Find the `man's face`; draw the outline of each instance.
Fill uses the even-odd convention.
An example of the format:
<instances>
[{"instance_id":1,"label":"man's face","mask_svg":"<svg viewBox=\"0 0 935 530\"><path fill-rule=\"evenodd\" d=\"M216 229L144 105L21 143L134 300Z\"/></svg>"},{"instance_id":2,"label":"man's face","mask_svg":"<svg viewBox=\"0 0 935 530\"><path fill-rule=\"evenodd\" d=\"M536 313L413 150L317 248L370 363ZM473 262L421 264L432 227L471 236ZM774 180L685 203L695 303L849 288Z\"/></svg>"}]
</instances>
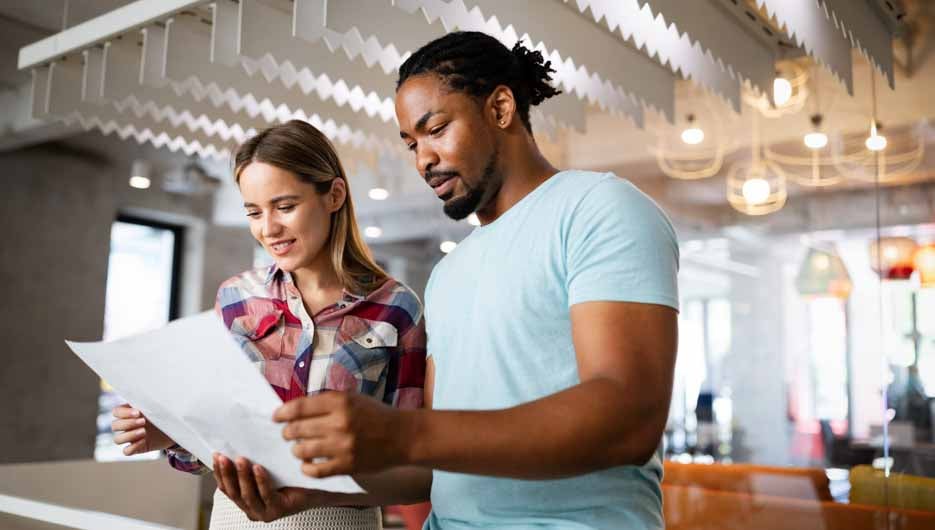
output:
<instances>
[{"instance_id":1,"label":"man's face","mask_svg":"<svg viewBox=\"0 0 935 530\"><path fill-rule=\"evenodd\" d=\"M486 117L483 105L469 95L450 89L439 76L427 74L415 76L405 81L396 94L396 111L400 126L400 136L414 154L417 169L439 198L444 201L444 212L453 219L459 220L478 210L485 209L496 195L502 182L498 157L498 143L494 132L493 119Z\"/></svg>"}]
</instances>

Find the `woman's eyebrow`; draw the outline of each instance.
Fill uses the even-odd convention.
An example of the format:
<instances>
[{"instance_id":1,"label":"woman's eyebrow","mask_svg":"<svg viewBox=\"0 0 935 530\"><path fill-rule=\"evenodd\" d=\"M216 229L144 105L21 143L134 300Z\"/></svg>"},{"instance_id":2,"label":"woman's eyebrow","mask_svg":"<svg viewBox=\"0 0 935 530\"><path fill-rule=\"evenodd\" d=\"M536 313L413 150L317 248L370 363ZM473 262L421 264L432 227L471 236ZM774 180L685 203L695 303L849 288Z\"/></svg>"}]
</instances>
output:
<instances>
[{"instance_id":1,"label":"woman's eyebrow","mask_svg":"<svg viewBox=\"0 0 935 530\"><path fill-rule=\"evenodd\" d=\"M269 202L270 204L274 204L285 201L290 200L296 200L301 197L298 195L282 195L284 196L279 196L272 198ZM243 205L246 208L253 207L257 207L257 205L253 203L248 202L244 202Z\"/></svg>"}]
</instances>

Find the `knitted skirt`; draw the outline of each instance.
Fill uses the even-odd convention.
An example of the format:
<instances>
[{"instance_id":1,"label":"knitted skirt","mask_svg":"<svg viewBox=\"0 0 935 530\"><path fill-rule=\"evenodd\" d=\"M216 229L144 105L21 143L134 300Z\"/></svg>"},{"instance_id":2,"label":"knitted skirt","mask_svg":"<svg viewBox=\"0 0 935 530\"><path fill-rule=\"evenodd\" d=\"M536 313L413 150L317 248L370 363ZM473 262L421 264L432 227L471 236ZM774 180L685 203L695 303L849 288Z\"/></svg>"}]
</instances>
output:
<instances>
[{"instance_id":1,"label":"knitted skirt","mask_svg":"<svg viewBox=\"0 0 935 530\"><path fill-rule=\"evenodd\" d=\"M237 505L221 492L216 489L210 523L210 530L377 530L382 530L382 519L379 507L356 508L340 507L327 507L315 508L268 523L250 521Z\"/></svg>"}]
</instances>

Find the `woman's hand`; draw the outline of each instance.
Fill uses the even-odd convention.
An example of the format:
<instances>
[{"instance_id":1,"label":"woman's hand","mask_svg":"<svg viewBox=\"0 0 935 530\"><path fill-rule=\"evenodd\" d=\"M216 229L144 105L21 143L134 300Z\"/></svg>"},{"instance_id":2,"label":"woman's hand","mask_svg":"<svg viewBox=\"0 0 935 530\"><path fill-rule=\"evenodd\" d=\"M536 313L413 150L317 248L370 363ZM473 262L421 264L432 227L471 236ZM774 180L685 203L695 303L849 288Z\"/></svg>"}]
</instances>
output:
<instances>
[{"instance_id":1,"label":"woman's hand","mask_svg":"<svg viewBox=\"0 0 935 530\"><path fill-rule=\"evenodd\" d=\"M148 421L139 410L132 407L128 404L123 404L113 409L113 415L116 419L111 424L114 435L114 443L119 444L130 443L122 449L125 455L130 455L165 449L175 445L174 441Z\"/></svg>"},{"instance_id":2,"label":"woman's hand","mask_svg":"<svg viewBox=\"0 0 935 530\"><path fill-rule=\"evenodd\" d=\"M297 513L311 507L311 496L312 490L290 487L274 489L270 475L262 466L254 464L242 457L237 459L235 463L225 456L215 453L213 460L213 471L219 490L223 493L242 510L251 521L271 522L280 518Z\"/></svg>"}]
</instances>

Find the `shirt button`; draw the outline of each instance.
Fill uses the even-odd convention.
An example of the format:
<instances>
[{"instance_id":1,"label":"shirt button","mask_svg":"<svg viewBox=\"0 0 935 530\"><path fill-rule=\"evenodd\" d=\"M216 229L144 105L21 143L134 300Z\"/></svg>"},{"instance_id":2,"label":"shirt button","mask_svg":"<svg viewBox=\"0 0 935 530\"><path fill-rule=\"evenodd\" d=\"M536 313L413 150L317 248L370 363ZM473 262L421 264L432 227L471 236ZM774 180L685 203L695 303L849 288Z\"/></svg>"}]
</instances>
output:
<instances>
[{"instance_id":1,"label":"shirt button","mask_svg":"<svg viewBox=\"0 0 935 530\"><path fill-rule=\"evenodd\" d=\"M368 344L372 343L372 338L367 338L366 341Z\"/></svg>"},{"instance_id":2,"label":"shirt button","mask_svg":"<svg viewBox=\"0 0 935 530\"><path fill-rule=\"evenodd\" d=\"M304 368L305 364L305 362L303 361L299 363L299 367L302 368Z\"/></svg>"}]
</instances>

